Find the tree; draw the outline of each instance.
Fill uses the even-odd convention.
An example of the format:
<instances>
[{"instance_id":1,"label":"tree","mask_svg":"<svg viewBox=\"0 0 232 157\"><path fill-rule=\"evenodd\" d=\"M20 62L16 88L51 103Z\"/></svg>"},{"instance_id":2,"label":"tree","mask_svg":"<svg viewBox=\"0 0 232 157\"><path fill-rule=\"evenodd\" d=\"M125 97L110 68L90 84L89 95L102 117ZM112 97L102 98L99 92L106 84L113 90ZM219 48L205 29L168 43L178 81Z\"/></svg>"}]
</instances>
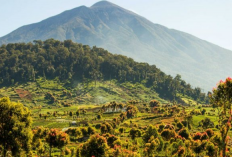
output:
<instances>
[{"instance_id":1,"label":"tree","mask_svg":"<svg viewBox=\"0 0 232 157\"><path fill-rule=\"evenodd\" d=\"M151 125L149 125L144 134L143 137L144 142L147 143L151 136L154 136L154 138L158 137L158 132L156 127Z\"/></svg>"},{"instance_id":2,"label":"tree","mask_svg":"<svg viewBox=\"0 0 232 157\"><path fill-rule=\"evenodd\" d=\"M206 109L204 109L201 111L202 115L205 115L206 111Z\"/></svg>"},{"instance_id":3,"label":"tree","mask_svg":"<svg viewBox=\"0 0 232 157\"><path fill-rule=\"evenodd\" d=\"M184 128L183 130L182 128L179 132L179 134L180 136L186 138L184 139L189 139L189 135L190 137L188 130Z\"/></svg>"},{"instance_id":4,"label":"tree","mask_svg":"<svg viewBox=\"0 0 232 157\"><path fill-rule=\"evenodd\" d=\"M149 102L149 106L152 107L159 107L160 103L158 100L152 100Z\"/></svg>"},{"instance_id":5,"label":"tree","mask_svg":"<svg viewBox=\"0 0 232 157\"><path fill-rule=\"evenodd\" d=\"M141 132L140 130L134 127L129 131L129 134L133 140L137 137L140 137L142 133Z\"/></svg>"},{"instance_id":6,"label":"tree","mask_svg":"<svg viewBox=\"0 0 232 157\"><path fill-rule=\"evenodd\" d=\"M148 114L151 110L149 107L146 107L145 110Z\"/></svg>"},{"instance_id":7,"label":"tree","mask_svg":"<svg viewBox=\"0 0 232 157\"><path fill-rule=\"evenodd\" d=\"M64 133L65 132L60 131L57 129L51 129L48 134L46 138L46 142L49 144L50 148L50 157L51 155L52 147L59 147L57 148L62 149L65 145L69 143L69 138L68 134Z\"/></svg>"},{"instance_id":8,"label":"tree","mask_svg":"<svg viewBox=\"0 0 232 157\"><path fill-rule=\"evenodd\" d=\"M212 129L209 129L205 130L205 131L209 137L210 138L214 135L214 131Z\"/></svg>"},{"instance_id":9,"label":"tree","mask_svg":"<svg viewBox=\"0 0 232 157\"><path fill-rule=\"evenodd\" d=\"M108 155L107 154L107 150L108 152L109 146L107 144L107 139L104 137L97 134L98 135L92 135L89 140L82 145L80 145L79 149L78 147L77 153L79 153L79 151L82 156L86 156L90 157L94 156L99 157Z\"/></svg>"},{"instance_id":10,"label":"tree","mask_svg":"<svg viewBox=\"0 0 232 157\"><path fill-rule=\"evenodd\" d=\"M181 122L177 122L176 126L178 127L178 130L182 129L184 126Z\"/></svg>"},{"instance_id":11,"label":"tree","mask_svg":"<svg viewBox=\"0 0 232 157\"><path fill-rule=\"evenodd\" d=\"M161 135L165 140L169 141L170 139L175 137L176 135L175 131L174 130L164 129L161 134Z\"/></svg>"},{"instance_id":12,"label":"tree","mask_svg":"<svg viewBox=\"0 0 232 157\"><path fill-rule=\"evenodd\" d=\"M113 127L107 122L103 122L105 123L102 123L100 129L102 134L107 133L111 133L113 131Z\"/></svg>"},{"instance_id":13,"label":"tree","mask_svg":"<svg viewBox=\"0 0 232 157\"><path fill-rule=\"evenodd\" d=\"M196 140L194 141L193 142L193 146L192 147L194 152L199 155L204 149L205 145L205 143L200 141L201 140Z\"/></svg>"},{"instance_id":14,"label":"tree","mask_svg":"<svg viewBox=\"0 0 232 157\"><path fill-rule=\"evenodd\" d=\"M163 130L165 126L163 123L159 125L158 131L160 134Z\"/></svg>"},{"instance_id":15,"label":"tree","mask_svg":"<svg viewBox=\"0 0 232 157\"><path fill-rule=\"evenodd\" d=\"M75 138L80 138L82 136L82 132L81 132L80 128L70 128L64 132L68 134L69 134L69 135L74 137L75 141L77 139Z\"/></svg>"},{"instance_id":16,"label":"tree","mask_svg":"<svg viewBox=\"0 0 232 157\"><path fill-rule=\"evenodd\" d=\"M123 132L124 134L125 128L121 127L120 129L119 127L119 131L122 135Z\"/></svg>"},{"instance_id":17,"label":"tree","mask_svg":"<svg viewBox=\"0 0 232 157\"><path fill-rule=\"evenodd\" d=\"M78 109L76 112L76 116L79 117L80 113L80 111Z\"/></svg>"},{"instance_id":18,"label":"tree","mask_svg":"<svg viewBox=\"0 0 232 157\"><path fill-rule=\"evenodd\" d=\"M102 118L101 114L98 114L97 116L97 120L98 118L99 120Z\"/></svg>"},{"instance_id":19,"label":"tree","mask_svg":"<svg viewBox=\"0 0 232 157\"><path fill-rule=\"evenodd\" d=\"M218 114L219 120L219 124L218 124L221 129L220 128L220 132L222 140L222 153L223 157L227 156L226 155L226 148L228 141L227 135L231 127L232 115L232 80L229 76L225 81L222 81L222 80L219 82L217 87L213 89L212 94L209 95L211 104L213 104L213 107L217 108L219 112Z\"/></svg>"},{"instance_id":20,"label":"tree","mask_svg":"<svg viewBox=\"0 0 232 157\"><path fill-rule=\"evenodd\" d=\"M209 142L206 147L207 155L211 157L216 156L218 155L216 155L217 153L215 146L212 142Z\"/></svg>"},{"instance_id":21,"label":"tree","mask_svg":"<svg viewBox=\"0 0 232 157\"><path fill-rule=\"evenodd\" d=\"M214 127L214 124L210 119L206 117L205 119L201 120L202 126L205 130L206 129L213 125Z\"/></svg>"},{"instance_id":22,"label":"tree","mask_svg":"<svg viewBox=\"0 0 232 157\"><path fill-rule=\"evenodd\" d=\"M91 135L96 133L94 132L96 132L94 128L89 126L87 130L88 130L88 134Z\"/></svg>"},{"instance_id":23,"label":"tree","mask_svg":"<svg viewBox=\"0 0 232 157\"><path fill-rule=\"evenodd\" d=\"M70 111L69 114L70 117L74 116L73 115L72 111Z\"/></svg>"},{"instance_id":24,"label":"tree","mask_svg":"<svg viewBox=\"0 0 232 157\"><path fill-rule=\"evenodd\" d=\"M132 118L136 116L138 112L139 112L137 107L133 105L129 105L129 107L128 105L126 110L127 110L126 114L127 112L126 116L127 114L127 118Z\"/></svg>"},{"instance_id":25,"label":"tree","mask_svg":"<svg viewBox=\"0 0 232 157\"><path fill-rule=\"evenodd\" d=\"M84 127L82 127L81 130L83 137L87 137L88 135L88 129Z\"/></svg>"},{"instance_id":26,"label":"tree","mask_svg":"<svg viewBox=\"0 0 232 157\"><path fill-rule=\"evenodd\" d=\"M144 153L148 155L146 156L150 156L154 155L159 144L157 141L158 140L153 140L149 143L146 143L145 146ZM154 138L153 135L152 137Z\"/></svg>"},{"instance_id":27,"label":"tree","mask_svg":"<svg viewBox=\"0 0 232 157\"><path fill-rule=\"evenodd\" d=\"M31 128L32 120L30 115L30 111L20 103L11 102L9 98L5 97L4 97L0 99L0 137L0 145L2 145L4 150L3 151L3 155L5 156L8 148L9 149L11 150L13 155L15 156L19 155L20 151L21 150L25 150L28 154L31 148L32 136L32 132Z\"/></svg>"},{"instance_id":28,"label":"tree","mask_svg":"<svg viewBox=\"0 0 232 157\"><path fill-rule=\"evenodd\" d=\"M109 147L113 148L116 140L117 142L117 143L121 143L121 142L117 136L109 134L110 133L108 133L103 136L107 139L107 143ZM117 140L118 140L119 141L117 141Z\"/></svg>"},{"instance_id":29,"label":"tree","mask_svg":"<svg viewBox=\"0 0 232 157\"><path fill-rule=\"evenodd\" d=\"M191 127L193 123L193 119L192 115L188 114L189 115L185 115L185 119L187 123L187 128L190 129L191 129Z\"/></svg>"}]
</instances>

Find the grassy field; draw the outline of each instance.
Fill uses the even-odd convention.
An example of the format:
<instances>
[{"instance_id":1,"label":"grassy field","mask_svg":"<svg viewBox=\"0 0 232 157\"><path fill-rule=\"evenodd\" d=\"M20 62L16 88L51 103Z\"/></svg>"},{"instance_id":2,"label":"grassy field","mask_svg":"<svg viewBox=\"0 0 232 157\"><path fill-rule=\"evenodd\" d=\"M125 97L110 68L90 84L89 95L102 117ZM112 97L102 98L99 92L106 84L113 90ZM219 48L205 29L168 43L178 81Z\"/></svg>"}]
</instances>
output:
<instances>
[{"instance_id":1,"label":"grassy field","mask_svg":"<svg viewBox=\"0 0 232 157\"><path fill-rule=\"evenodd\" d=\"M97 82L90 82L85 84L81 83L60 82L55 79L53 80L46 80L42 78L38 78L35 82L29 82L25 84L20 85L16 85L9 87L4 87L0 88L1 96L5 96L9 97L14 101L19 101L25 104L26 106L31 108L40 106L47 107L51 108L62 107L62 103L65 103L73 105L96 105L108 103L112 101L123 102L125 103L129 100L135 100L147 102L153 99L156 99L162 103L167 103L167 101L159 97L157 93L153 90L147 88L141 84L133 84L129 82L123 83L122 84L114 80L109 81ZM56 101L52 102L48 99L45 98L45 94L49 92L55 97Z\"/></svg>"}]
</instances>

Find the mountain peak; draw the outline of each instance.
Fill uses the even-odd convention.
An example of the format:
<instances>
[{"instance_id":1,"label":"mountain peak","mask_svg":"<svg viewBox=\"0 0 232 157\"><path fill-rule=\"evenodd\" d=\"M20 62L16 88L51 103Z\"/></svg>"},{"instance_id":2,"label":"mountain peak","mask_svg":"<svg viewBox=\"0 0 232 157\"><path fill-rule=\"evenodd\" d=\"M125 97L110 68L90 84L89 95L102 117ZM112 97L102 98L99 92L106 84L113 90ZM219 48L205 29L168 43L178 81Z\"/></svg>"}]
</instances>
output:
<instances>
[{"instance_id":1,"label":"mountain peak","mask_svg":"<svg viewBox=\"0 0 232 157\"><path fill-rule=\"evenodd\" d=\"M62 41L69 39L85 45L96 46L104 48L111 52L126 55L138 61L154 64L165 72L174 76L178 73L182 75L184 79L195 86L200 86L206 90L210 90L216 81L231 75L232 71L230 67L231 64L232 52L221 48L217 46L201 40L195 37L185 33L167 28L161 25L155 24L141 16L138 15L115 4L111 3L111 0L107 1L100 1L99 1L89 8L90 7L83 6L72 9L37 23L21 27L11 33L0 38L0 45L3 44L19 42L29 42L35 40L35 39L44 40L51 38L57 39Z\"/></svg>"},{"instance_id":2,"label":"mountain peak","mask_svg":"<svg viewBox=\"0 0 232 157\"><path fill-rule=\"evenodd\" d=\"M108 1L104 0L103 0L101 1L100 1L91 6L92 7L109 7L116 6L116 5Z\"/></svg>"}]
</instances>

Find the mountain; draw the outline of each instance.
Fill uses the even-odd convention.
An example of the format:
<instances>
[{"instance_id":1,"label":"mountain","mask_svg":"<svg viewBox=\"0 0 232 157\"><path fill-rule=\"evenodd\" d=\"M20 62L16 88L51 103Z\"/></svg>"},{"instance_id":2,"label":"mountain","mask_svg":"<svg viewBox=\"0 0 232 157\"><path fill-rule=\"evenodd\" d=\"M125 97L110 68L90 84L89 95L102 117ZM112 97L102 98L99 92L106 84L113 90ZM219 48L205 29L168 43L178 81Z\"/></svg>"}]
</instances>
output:
<instances>
[{"instance_id":1,"label":"mountain","mask_svg":"<svg viewBox=\"0 0 232 157\"><path fill-rule=\"evenodd\" d=\"M205 91L210 90L215 86L216 82L229 76L232 72L230 65L232 57L232 51L230 51L186 33L168 28L158 24L155 24L145 18L118 6L107 1L101 1L90 7L82 6L64 12L58 15L49 18L37 23L24 26L19 28L7 35L0 38L0 44L5 44L15 42L29 42L38 39L45 40L49 38L57 39L62 41L68 39L70 39L76 42L86 44L93 46L103 47L113 53L125 55L131 57L137 61L154 64L165 72L174 76L177 74L181 74L182 78L194 86L198 86L204 89Z\"/></svg>"}]
</instances>

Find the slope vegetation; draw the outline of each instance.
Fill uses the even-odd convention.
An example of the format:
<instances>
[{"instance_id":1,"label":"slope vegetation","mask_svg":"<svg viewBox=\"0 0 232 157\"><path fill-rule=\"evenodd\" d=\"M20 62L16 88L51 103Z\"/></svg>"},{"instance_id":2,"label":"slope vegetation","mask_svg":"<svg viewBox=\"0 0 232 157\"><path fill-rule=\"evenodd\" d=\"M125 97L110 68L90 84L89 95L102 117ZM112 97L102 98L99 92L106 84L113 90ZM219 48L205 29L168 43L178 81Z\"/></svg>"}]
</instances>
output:
<instances>
[{"instance_id":1,"label":"slope vegetation","mask_svg":"<svg viewBox=\"0 0 232 157\"><path fill-rule=\"evenodd\" d=\"M12 90L19 96L25 97L26 95L30 100L33 95L30 90L36 92L38 89L38 96L43 90L43 96L53 103L58 102L60 95L62 95L72 97L79 96L90 93L90 96L99 97L98 93L107 93L115 96L122 101L136 98L140 100L146 100L146 97L160 97L167 100L178 100L180 95L189 97L200 102L206 102L207 100L206 96L202 93L200 88L191 88L191 85L187 83L178 75L174 78L169 75L167 75L153 65L152 66L146 63L139 63L130 58L120 55L114 55L101 48L94 47L92 48L87 45L85 45L74 43L70 40L62 42L50 38L49 40L43 41L38 40L28 44L20 43L4 45L0 47L0 82L2 86L13 86L17 88ZM31 89L27 91L25 88L18 88L16 85L33 82ZM45 85L37 80L42 77L45 82ZM54 82L46 83L46 80L51 80ZM68 88L69 92L64 92L64 90L67 90Z\"/></svg>"}]
</instances>

